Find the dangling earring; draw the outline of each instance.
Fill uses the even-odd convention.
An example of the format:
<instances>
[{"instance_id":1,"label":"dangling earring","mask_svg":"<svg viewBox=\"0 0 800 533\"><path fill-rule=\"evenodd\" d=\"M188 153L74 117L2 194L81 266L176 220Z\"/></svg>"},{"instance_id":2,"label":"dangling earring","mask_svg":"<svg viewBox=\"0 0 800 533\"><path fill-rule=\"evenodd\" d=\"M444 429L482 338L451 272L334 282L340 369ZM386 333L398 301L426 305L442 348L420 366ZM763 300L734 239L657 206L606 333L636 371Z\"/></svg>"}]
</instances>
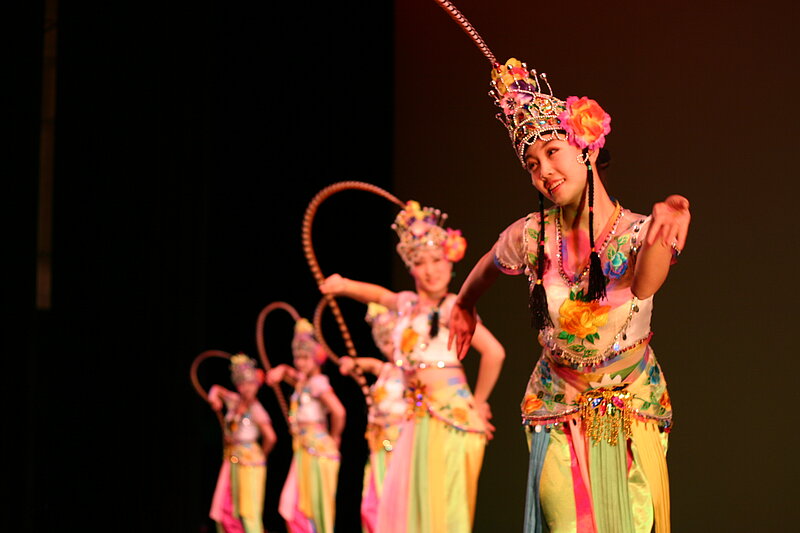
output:
<instances>
[{"instance_id":1,"label":"dangling earring","mask_svg":"<svg viewBox=\"0 0 800 533\"><path fill-rule=\"evenodd\" d=\"M582 166L586 165L589 159L589 155L588 151L582 151L581 153L576 156L577 162Z\"/></svg>"}]
</instances>

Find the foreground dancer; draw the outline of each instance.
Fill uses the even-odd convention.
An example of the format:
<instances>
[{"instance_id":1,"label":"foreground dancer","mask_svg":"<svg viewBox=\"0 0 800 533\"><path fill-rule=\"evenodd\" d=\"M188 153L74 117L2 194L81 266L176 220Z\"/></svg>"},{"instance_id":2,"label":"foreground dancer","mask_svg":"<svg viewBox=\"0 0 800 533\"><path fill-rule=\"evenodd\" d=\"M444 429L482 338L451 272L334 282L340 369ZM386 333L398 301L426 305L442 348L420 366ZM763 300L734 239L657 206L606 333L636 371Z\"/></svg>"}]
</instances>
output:
<instances>
[{"instance_id":1,"label":"foreground dancer","mask_svg":"<svg viewBox=\"0 0 800 533\"><path fill-rule=\"evenodd\" d=\"M266 477L266 458L277 440L269 416L257 398L257 393L264 381L264 372L257 368L254 360L243 354L231 356L231 377L237 391L231 391L219 385L213 385L208 394L208 402L215 411L220 411L225 405L226 411L224 422L225 457L214 493L210 515L216 522L218 531L228 533L259 533L263 531L262 518ZM262 442L259 446L259 436Z\"/></svg>"},{"instance_id":2,"label":"foreground dancer","mask_svg":"<svg viewBox=\"0 0 800 533\"><path fill-rule=\"evenodd\" d=\"M279 511L291 533L332 533L335 519L335 500L340 460L339 448L345 421L345 410L329 383L328 377L321 373L321 367L327 358L327 353L313 336L313 326L304 318L296 322L292 346L294 367L284 364L278 365L267 373L267 382L271 385L285 380L295 385L295 390L292 396L289 416L293 441L294 457L280 497Z\"/></svg>"},{"instance_id":3,"label":"foreground dancer","mask_svg":"<svg viewBox=\"0 0 800 533\"><path fill-rule=\"evenodd\" d=\"M474 397L470 391L463 370L454 350L447 349L448 317L456 296L447 292L452 275L452 264L463 257L466 242L459 232L441 227L446 216L430 208L421 209L417 202L410 202L398 215L393 226L400 238L397 248L415 282L416 291L394 292L382 287L332 275L320 287L323 293L350 297L365 303L378 302L399 313L394 332L394 363L405 370L413 410L403 425L386 474L379 507L377 531L382 533L449 532L471 532L479 476L486 442L494 428L489 421L491 417L488 399L501 369L504 353L502 346L483 325L478 324L471 344L482 356Z\"/></svg>"},{"instance_id":4,"label":"foreground dancer","mask_svg":"<svg viewBox=\"0 0 800 533\"><path fill-rule=\"evenodd\" d=\"M572 97L562 100L553 96L546 75L537 73L513 58L499 65L467 21L456 17L494 64L492 79L494 97L516 153L539 195L540 209L507 227L491 250L475 265L460 291L451 316L451 340L455 339L459 355L465 355L477 323L475 304L500 273L525 274L529 281L531 313L543 351L530 379L521 407L530 447L529 473L525 518L525 532L542 531L542 512L551 532L650 532L654 522L658 533L669 532L669 493L665 455L672 414L666 383L649 342L653 295L662 287L671 265L685 244L690 220L688 199L674 195L654 205L650 217L632 213L611 197L594 173L598 152L610 130L610 117L593 99ZM556 206L544 211L544 196ZM448 2L441 2L452 14L458 11Z\"/></svg>"},{"instance_id":5,"label":"foreground dancer","mask_svg":"<svg viewBox=\"0 0 800 533\"><path fill-rule=\"evenodd\" d=\"M365 533L377 533L378 508L383 489L383 483L393 450L399 437L402 424L408 412L409 404L405 394L406 384L403 370L393 362L394 343L392 337L397 318L397 314L382 305L371 302L368 306L366 320L372 327L373 340L386 359L384 360L368 357L341 357L339 361L340 371L343 375L349 375L356 364L365 372L375 375L377 379L370 388L372 402L368 412L366 436L370 452L369 458L365 468L361 507L362 528Z\"/></svg>"}]
</instances>

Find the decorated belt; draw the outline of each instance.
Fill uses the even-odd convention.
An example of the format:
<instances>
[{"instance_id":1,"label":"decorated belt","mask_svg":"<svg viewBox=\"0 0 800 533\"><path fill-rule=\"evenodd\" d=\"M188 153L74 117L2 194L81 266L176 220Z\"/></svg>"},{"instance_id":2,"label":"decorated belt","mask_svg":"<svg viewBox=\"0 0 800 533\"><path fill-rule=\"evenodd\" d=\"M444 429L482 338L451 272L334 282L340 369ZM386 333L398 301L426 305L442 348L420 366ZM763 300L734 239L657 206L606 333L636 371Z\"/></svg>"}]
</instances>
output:
<instances>
[{"instance_id":1,"label":"decorated belt","mask_svg":"<svg viewBox=\"0 0 800 533\"><path fill-rule=\"evenodd\" d=\"M641 412L632 407L633 394L627 389L628 384L623 384L589 390L577 396L576 401L577 405L557 415L550 414L541 416L531 415L523 415L523 425L530 426L537 432L580 418L584 426L586 436L595 444L605 442L612 446L617 445L621 434L625 440L631 437L631 423L635 419L645 422L656 423L666 432L670 431L672 423L671 416L660 417Z\"/></svg>"},{"instance_id":2,"label":"decorated belt","mask_svg":"<svg viewBox=\"0 0 800 533\"><path fill-rule=\"evenodd\" d=\"M649 334L624 348L620 348L619 343L615 343L606 351L589 356L580 353L576 353L560 347L553 342L549 342L546 347L551 357L561 363L576 368L597 366L626 352L639 347L649 342L653 334L651 331Z\"/></svg>"}]
</instances>

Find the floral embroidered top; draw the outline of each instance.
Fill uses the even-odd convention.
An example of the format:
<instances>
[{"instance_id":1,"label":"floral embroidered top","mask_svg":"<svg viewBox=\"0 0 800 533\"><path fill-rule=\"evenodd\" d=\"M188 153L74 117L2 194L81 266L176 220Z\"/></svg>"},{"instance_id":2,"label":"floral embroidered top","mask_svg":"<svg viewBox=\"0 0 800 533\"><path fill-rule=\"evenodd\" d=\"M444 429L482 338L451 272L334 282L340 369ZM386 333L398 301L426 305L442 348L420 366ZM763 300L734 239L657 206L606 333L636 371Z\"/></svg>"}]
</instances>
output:
<instances>
[{"instance_id":1,"label":"floral embroidered top","mask_svg":"<svg viewBox=\"0 0 800 533\"><path fill-rule=\"evenodd\" d=\"M328 377L323 374L318 374L305 381L298 384L296 389L292 395L290 403L289 419L291 431L295 439L295 444L301 446L309 453L334 458L339 458L339 452L333 440L328 433L328 411L323 402L319 399L321 395L332 389Z\"/></svg>"},{"instance_id":2,"label":"floral embroidered top","mask_svg":"<svg viewBox=\"0 0 800 533\"><path fill-rule=\"evenodd\" d=\"M544 329L538 337L543 351L530 379L522 405L523 423L539 425L559 422L579 415L583 393L598 388L624 388L631 393L631 407L638 418L656 422L667 429L671 423L671 407L665 381L649 343L653 296L641 301L631 293L636 255L646 236L650 218L619 208L612 218L610 230L598 251L607 283L605 299L593 302L584 297L588 284L588 272L575 273L568 270L568 249L561 237L559 209L555 208L546 212L544 225L546 266L543 278L552 326ZM533 213L515 222L501 234L493 249L495 264L502 272L513 275L526 274L531 288L536 279L538 237L541 226L538 213Z\"/></svg>"},{"instance_id":3,"label":"floral embroidered top","mask_svg":"<svg viewBox=\"0 0 800 533\"><path fill-rule=\"evenodd\" d=\"M459 430L480 433L484 432L484 424L478 412L461 365L454 347L447 349L449 330L447 324L455 299L455 294L448 294L438 308L438 333L431 339L431 323L434 318L433 312L421 313L417 310L418 298L416 292L405 291L398 293L397 302L398 317L394 332L394 363L406 372L408 416L420 416L429 415Z\"/></svg>"},{"instance_id":4,"label":"floral embroidered top","mask_svg":"<svg viewBox=\"0 0 800 533\"><path fill-rule=\"evenodd\" d=\"M235 412L242 399L237 392L229 391L221 396L226 408L225 421L225 435L230 438L231 445L226 449L226 454L232 462L250 466L265 465L266 458L259 444L260 433L259 424L271 424L271 420L268 414L259 401L254 401L247 410L242 415Z\"/></svg>"}]
</instances>

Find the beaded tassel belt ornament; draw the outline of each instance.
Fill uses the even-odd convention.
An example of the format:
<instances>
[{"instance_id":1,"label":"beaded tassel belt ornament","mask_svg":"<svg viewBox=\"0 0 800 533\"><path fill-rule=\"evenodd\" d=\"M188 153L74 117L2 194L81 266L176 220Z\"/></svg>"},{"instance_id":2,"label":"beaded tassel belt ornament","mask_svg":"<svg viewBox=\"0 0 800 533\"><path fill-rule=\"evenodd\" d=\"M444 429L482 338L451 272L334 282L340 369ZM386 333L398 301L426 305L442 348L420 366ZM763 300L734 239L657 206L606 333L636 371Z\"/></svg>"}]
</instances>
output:
<instances>
[{"instance_id":1,"label":"beaded tassel belt ornament","mask_svg":"<svg viewBox=\"0 0 800 533\"><path fill-rule=\"evenodd\" d=\"M618 439L621 429L625 439L630 438L632 418L631 404L632 394L626 390L627 384L622 386L604 387L585 392L579 396L577 400L580 405L580 415L585 426L586 435L596 444L605 441L610 445L614 446L618 444Z\"/></svg>"}]
</instances>

